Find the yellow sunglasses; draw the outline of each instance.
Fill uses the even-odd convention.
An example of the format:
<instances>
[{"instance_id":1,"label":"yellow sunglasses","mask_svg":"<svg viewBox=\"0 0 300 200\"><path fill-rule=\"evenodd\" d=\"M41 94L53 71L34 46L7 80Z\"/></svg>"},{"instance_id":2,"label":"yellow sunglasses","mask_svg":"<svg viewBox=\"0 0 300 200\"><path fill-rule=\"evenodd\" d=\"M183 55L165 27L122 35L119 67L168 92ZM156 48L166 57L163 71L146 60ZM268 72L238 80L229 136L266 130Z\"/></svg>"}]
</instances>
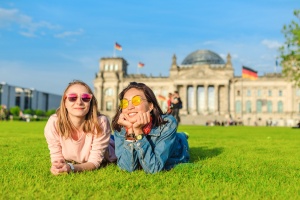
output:
<instances>
[{"instance_id":1,"label":"yellow sunglasses","mask_svg":"<svg viewBox=\"0 0 300 200\"><path fill-rule=\"evenodd\" d=\"M145 100L147 99L143 99L141 96L137 95L138 96L134 96L131 100L124 99L120 100L120 108L122 109L126 109L128 107L129 103L130 100L131 102L134 106L136 106L140 105L143 100Z\"/></svg>"}]
</instances>

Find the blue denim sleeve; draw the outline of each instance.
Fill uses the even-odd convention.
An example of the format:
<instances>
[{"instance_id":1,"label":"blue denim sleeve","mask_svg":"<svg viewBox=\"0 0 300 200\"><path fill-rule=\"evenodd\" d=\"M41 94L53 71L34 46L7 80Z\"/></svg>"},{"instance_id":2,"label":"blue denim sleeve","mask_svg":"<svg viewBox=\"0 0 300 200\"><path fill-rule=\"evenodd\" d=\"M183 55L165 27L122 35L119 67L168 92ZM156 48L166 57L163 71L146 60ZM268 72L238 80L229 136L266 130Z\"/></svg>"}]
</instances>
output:
<instances>
[{"instance_id":1,"label":"blue denim sleeve","mask_svg":"<svg viewBox=\"0 0 300 200\"><path fill-rule=\"evenodd\" d=\"M133 144L135 150L136 150L139 161L142 167L146 173L155 173L160 171L164 169L164 166L166 162L171 155L174 148L176 138L177 124L175 118L170 116L164 119L169 122L163 126L159 127L154 131L158 131L161 133L155 138L154 145L152 147L146 137L134 143ZM154 140L155 136L151 136Z\"/></svg>"},{"instance_id":2,"label":"blue denim sleeve","mask_svg":"<svg viewBox=\"0 0 300 200\"><path fill-rule=\"evenodd\" d=\"M139 164L136 150L133 147L133 142L125 140L125 130L122 129L120 132L114 132L115 140L115 151L117 158L117 164L120 168L129 172L131 172L137 169L138 169L138 164Z\"/></svg>"}]
</instances>

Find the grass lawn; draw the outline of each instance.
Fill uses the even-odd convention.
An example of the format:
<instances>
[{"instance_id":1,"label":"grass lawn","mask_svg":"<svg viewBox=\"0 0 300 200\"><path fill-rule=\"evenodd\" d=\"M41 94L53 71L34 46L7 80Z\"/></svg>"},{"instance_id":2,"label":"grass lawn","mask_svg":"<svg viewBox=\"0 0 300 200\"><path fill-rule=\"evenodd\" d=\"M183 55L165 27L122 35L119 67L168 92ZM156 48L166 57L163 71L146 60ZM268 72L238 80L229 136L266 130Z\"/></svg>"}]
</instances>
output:
<instances>
[{"instance_id":1,"label":"grass lawn","mask_svg":"<svg viewBox=\"0 0 300 200\"><path fill-rule=\"evenodd\" d=\"M57 176L52 176L49 170L50 166L49 152L43 133L43 129L46 122L0 122L0 199L140 199L300 199L300 153L299 149L300 139L300 129L295 129L284 127L215 127L193 126L180 126L179 131L187 131L190 135L189 139L191 159L190 164L182 164L169 171L152 174L145 174L142 170L130 173L121 170L115 165L110 165L95 171Z\"/></svg>"}]
</instances>

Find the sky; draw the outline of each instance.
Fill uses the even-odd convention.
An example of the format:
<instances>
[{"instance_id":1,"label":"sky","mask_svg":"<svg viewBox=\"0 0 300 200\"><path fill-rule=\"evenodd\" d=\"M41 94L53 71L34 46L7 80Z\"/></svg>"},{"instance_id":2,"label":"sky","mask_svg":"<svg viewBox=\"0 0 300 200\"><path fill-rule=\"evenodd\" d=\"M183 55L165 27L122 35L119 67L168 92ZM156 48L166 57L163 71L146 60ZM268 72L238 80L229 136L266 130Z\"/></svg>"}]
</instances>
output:
<instances>
[{"instance_id":1,"label":"sky","mask_svg":"<svg viewBox=\"0 0 300 200\"><path fill-rule=\"evenodd\" d=\"M155 76L168 76L173 54L177 55L177 64L180 65L186 56L197 50L209 50L219 54L226 62L226 55L230 53L236 77L241 75L241 66L247 66L257 71L260 76L266 73L281 72L281 67L276 65L276 59L279 55L278 48L286 41L281 31L284 25L296 19L293 14L294 9L300 9L300 0L224 0L220 1L188 0L146 0L142 1L134 0L88 0L84 1L74 0L51 0L11 1L1 0L0 5L0 82L4 82L10 85L33 89L54 94L62 94L68 83L75 79L83 80L93 89L93 82L96 74L99 70L99 62L101 58L115 56L124 58L129 64L128 69L128 74L139 73ZM122 51L114 51L115 41L122 46ZM143 68L137 69L138 61L145 64Z\"/></svg>"}]
</instances>

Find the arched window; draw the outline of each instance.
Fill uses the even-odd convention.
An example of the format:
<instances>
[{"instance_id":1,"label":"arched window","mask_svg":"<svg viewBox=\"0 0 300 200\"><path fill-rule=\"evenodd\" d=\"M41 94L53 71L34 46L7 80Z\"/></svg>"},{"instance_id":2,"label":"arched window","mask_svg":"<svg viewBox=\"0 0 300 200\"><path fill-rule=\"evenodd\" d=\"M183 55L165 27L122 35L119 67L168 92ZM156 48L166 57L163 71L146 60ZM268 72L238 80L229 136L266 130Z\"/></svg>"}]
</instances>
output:
<instances>
[{"instance_id":1,"label":"arched window","mask_svg":"<svg viewBox=\"0 0 300 200\"><path fill-rule=\"evenodd\" d=\"M284 102L280 101L278 103L278 113L283 113L283 103Z\"/></svg>"},{"instance_id":2,"label":"arched window","mask_svg":"<svg viewBox=\"0 0 300 200\"><path fill-rule=\"evenodd\" d=\"M251 105L251 101L247 101L246 104L246 113L251 113L252 112Z\"/></svg>"},{"instance_id":3,"label":"arched window","mask_svg":"<svg viewBox=\"0 0 300 200\"><path fill-rule=\"evenodd\" d=\"M107 88L105 91L105 96L112 96L113 94L113 89L111 88Z\"/></svg>"},{"instance_id":4,"label":"arched window","mask_svg":"<svg viewBox=\"0 0 300 200\"><path fill-rule=\"evenodd\" d=\"M256 111L257 113L261 113L262 111L262 101L261 100L257 100L256 103Z\"/></svg>"},{"instance_id":5,"label":"arched window","mask_svg":"<svg viewBox=\"0 0 300 200\"><path fill-rule=\"evenodd\" d=\"M268 113L272 113L272 101L268 101L267 104L267 111Z\"/></svg>"}]
</instances>

